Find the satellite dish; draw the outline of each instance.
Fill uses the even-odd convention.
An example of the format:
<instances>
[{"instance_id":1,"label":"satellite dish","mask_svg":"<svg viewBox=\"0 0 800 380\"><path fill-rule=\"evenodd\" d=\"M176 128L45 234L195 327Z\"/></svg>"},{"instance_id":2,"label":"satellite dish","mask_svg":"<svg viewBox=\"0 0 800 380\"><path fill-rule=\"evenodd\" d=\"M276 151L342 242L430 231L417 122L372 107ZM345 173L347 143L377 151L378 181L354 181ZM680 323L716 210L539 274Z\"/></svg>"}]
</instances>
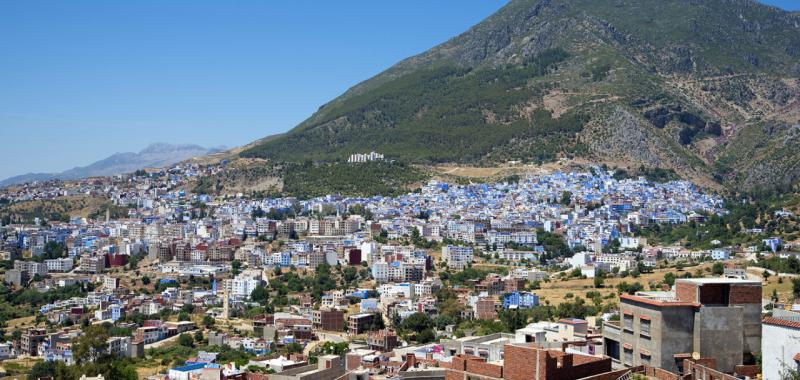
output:
<instances>
[{"instance_id":1,"label":"satellite dish","mask_svg":"<svg viewBox=\"0 0 800 380\"><path fill-rule=\"evenodd\" d=\"M701 358L700 353L695 351L691 355L692 359L696 361L700 359Z\"/></svg>"}]
</instances>

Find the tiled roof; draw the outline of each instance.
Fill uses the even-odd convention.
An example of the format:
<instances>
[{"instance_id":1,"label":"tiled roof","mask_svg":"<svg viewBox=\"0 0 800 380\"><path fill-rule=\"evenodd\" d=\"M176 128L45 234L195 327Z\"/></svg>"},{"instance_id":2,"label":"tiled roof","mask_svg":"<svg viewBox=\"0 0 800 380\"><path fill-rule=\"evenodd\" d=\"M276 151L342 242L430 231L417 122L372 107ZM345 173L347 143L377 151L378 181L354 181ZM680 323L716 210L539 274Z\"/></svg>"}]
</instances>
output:
<instances>
[{"instance_id":1,"label":"tiled roof","mask_svg":"<svg viewBox=\"0 0 800 380\"><path fill-rule=\"evenodd\" d=\"M765 317L762 321L762 323L777 326L788 327L793 328L800 329L800 322L798 322L787 320L770 317Z\"/></svg>"}]
</instances>

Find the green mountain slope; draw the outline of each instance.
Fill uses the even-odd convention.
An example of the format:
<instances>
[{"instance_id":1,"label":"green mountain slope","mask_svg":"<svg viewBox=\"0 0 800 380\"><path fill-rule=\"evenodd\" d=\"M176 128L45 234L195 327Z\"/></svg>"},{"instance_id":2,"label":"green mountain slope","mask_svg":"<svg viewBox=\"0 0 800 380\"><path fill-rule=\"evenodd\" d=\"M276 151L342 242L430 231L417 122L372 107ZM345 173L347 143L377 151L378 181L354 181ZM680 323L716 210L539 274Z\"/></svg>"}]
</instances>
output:
<instances>
[{"instance_id":1,"label":"green mountain slope","mask_svg":"<svg viewBox=\"0 0 800 380\"><path fill-rule=\"evenodd\" d=\"M642 166L671 168L688 178L711 179L752 188L792 183L800 178L799 153L792 149L800 113L800 24L797 15L748 0L515 0L460 36L417 56L412 57L360 84L320 108L314 115L286 134L245 150L241 155L287 161L341 161L353 153L376 151L403 161L423 163L453 162L491 164L514 160L540 162L563 158L579 158L633 168Z\"/></svg>"}]
</instances>

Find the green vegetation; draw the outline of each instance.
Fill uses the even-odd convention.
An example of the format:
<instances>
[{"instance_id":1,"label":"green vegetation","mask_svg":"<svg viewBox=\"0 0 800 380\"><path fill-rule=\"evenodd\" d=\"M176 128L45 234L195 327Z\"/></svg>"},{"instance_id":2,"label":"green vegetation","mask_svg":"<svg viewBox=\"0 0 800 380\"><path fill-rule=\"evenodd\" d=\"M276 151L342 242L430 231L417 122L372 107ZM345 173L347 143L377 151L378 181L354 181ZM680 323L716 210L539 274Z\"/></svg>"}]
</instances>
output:
<instances>
[{"instance_id":1,"label":"green vegetation","mask_svg":"<svg viewBox=\"0 0 800 380\"><path fill-rule=\"evenodd\" d=\"M60 300L68 299L74 297L85 297L89 291L93 290L93 284L87 284L83 286L78 284L64 287L55 288L46 292L41 292L32 288L22 288L12 292L5 284L0 284L0 321L6 321L11 319L30 316L37 313L40 306Z\"/></svg>"},{"instance_id":2,"label":"green vegetation","mask_svg":"<svg viewBox=\"0 0 800 380\"><path fill-rule=\"evenodd\" d=\"M315 164L307 162L299 165L288 165L283 176L284 182L283 193L303 199L332 194L338 194L349 196L398 195L409 191L408 186L413 183L420 182L426 178L423 172L409 165L396 162L373 162L348 164L344 163L321 163Z\"/></svg>"},{"instance_id":3,"label":"green vegetation","mask_svg":"<svg viewBox=\"0 0 800 380\"><path fill-rule=\"evenodd\" d=\"M83 196L69 196L52 199L40 199L16 202L12 203L0 203L0 219L3 225L14 223L21 223L32 224L38 217L42 223L50 221L55 221L68 222L71 215L81 215L85 216L96 212L101 209L109 207L115 207L106 198ZM127 210L124 215L127 216Z\"/></svg>"},{"instance_id":4,"label":"green vegetation","mask_svg":"<svg viewBox=\"0 0 800 380\"><path fill-rule=\"evenodd\" d=\"M554 119L548 111L538 110L525 117L520 117L517 109L534 94L542 92L543 87L530 86L530 80L556 70L569 56L563 49L551 49L519 65L491 68L470 69L444 65L421 69L387 82L373 91L353 96L346 101L323 107L320 114L287 134L243 152L244 157L267 157L287 161L300 162L305 160L330 161L342 160L350 154L373 150L406 162L474 162L512 139L532 139L538 142L537 149L518 152L518 159L541 161L553 160L560 150L574 145L571 140L587 121L584 115L572 112ZM493 116L487 117L484 110L490 110Z\"/></svg>"},{"instance_id":5,"label":"green vegetation","mask_svg":"<svg viewBox=\"0 0 800 380\"><path fill-rule=\"evenodd\" d=\"M128 358L120 358L103 352L108 348L106 341L110 336L106 327L101 325L94 325L85 327L82 335L74 342L73 353L76 361L76 365L68 366L61 362L37 362L28 374L28 378L52 377L61 380L78 380L83 374L93 376L101 374L108 379L135 380L139 378L136 372L136 360Z\"/></svg>"},{"instance_id":6,"label":"green vegetation","mask_svg":"<svg viewBox=\"0 0 800 380\"><path fill-rule=\"evenodd\" d=\"M732 200L725 204L726 214L720 216L704 214L705 222L692 222L678 225L664 224L654 224L638 230L637 234L648 238L650 242L664 244L682 243L684 247L699 249L709 249L720 246L745 244L760 245L762 239L778 235L790 240L800 237L800 222L797 217L776 217L775 212L781 210L787 205L794 205L797 200L796 195L748 199L741 201ZM762 233L748 233L746 229L761 229ZM713 240L719 240L719 245L712 244Z\"/></svg>"},{"instance_id":7,"label":"green vegetation","mask_svg":"<svg viewBox=\"0 0 800 380\"><path fill-rule=\"evenodd\" d=\"M777 256L769 257L768 258L760 257L757 262L750 264L771 270L777 273L781 273L800 274L800 260L793 256L784 259Z\"/></svg>"},{"instance_id":8,"label":"green vegetation","mask_svg":"<svg viewBox=\"0 0 800 380\"><path fill-rule=\"evenodd\" d=\"M105 219L106 215L106 211L108 211L110 219L114 220L128 217L128 208L115 205L111 203L106 203L97 208L98 209L89 214L89 219Z\"/></svg>"},{"instance_id":9,"label":"green vegetation","mask_svg":"<svg viewBox=\"0 0 800 380\"><path fill-rule=\"evenodd\" d=\"M663 183L680 179L680 176L672 169L666 169L658 167L652 168L641 166L633 175L629 174L625 169L616 169L612 177L618 180L630 178L636 178L640 175L650 182L659 183Z\"/></svg>"},{"instance_id":10,"label":"green vegetation","mask_svg":"<svg viewBox=\"0 0 800 380\"><path fill-rule=\"evenodd\" d=\"M376 151L409 164L453 162L491 164L512 160L544 163L558 158L579 157L635 164L659 162L663 168L644 174L652 181L666 181L677 174L714 178L724 184L743 185L750 190L791 186L799 180L797 134L791 131L792 123L779 116L796 111L797 91L785 82L796 77L800 45L794 15L755 2L693 1L644 0L620 6L611 0L568 0L545 2L514 0L474 28L429 51L403 61L327 103L291 132L262 142L243 152L241 156L270 158L279 162L320 162L343 161L349 154ZM603 122L618 114L629 114L628 123ZM742 126L732 130L718 120ZM214 188L214 179L207 179L204 188ZM679 97L673 89L677 87L685 89ZM626 37L598 39L597 35Z\"/></svg>"},{"instance_id":11,"label":"green vegetation","mask_svg":"<svg viewBox=\"0 0 800 380\"><path fill-rule=\"evenodd\" d=\"M540 245L542 245L547 253L546 258L567 257L571 257L573 253L562 236L544 231L540 229L537 233L537 238Z\"/></svg>"}]
</instances>

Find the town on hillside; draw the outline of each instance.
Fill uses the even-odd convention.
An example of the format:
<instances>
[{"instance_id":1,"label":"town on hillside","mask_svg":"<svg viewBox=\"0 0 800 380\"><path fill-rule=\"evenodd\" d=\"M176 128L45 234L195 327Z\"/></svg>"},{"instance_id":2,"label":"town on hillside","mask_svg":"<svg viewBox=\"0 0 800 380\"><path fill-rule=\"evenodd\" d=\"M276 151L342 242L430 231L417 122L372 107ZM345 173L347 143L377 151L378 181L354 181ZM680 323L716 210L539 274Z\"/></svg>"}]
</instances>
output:
<instances>
[{"instance_id":1,"label":"town on hillside","mask_svg":"<svg viewBox=\"0 0 800 380\"><path fill-rule=\"evenodd\" d=\"M777 377L800 354L800 304L793 303L800 290L798 243L770 235L799 220L792 211L778 210L731 228L730 221L754 211L745 204L733 206L685 181L653 182L643 178L619 178L599 166L580 171L520 176L496 183L454 184L432 180L401 196L345 197L334 194L308 199L196 194L186 190L189 180L221 169L179 163L169 169L69 182L50 181L3 189L0 196L5 204L87 195L108 199L109 205L91 215L40 215L24 221L19 215L3 217L0 256L4 280L0 356L5 374L45 378L55 373L85 374L97 366L110 366L124 378L171 379L527 379L536 372L540 379L703 378Z\"/></svg>"}]
</instances>

